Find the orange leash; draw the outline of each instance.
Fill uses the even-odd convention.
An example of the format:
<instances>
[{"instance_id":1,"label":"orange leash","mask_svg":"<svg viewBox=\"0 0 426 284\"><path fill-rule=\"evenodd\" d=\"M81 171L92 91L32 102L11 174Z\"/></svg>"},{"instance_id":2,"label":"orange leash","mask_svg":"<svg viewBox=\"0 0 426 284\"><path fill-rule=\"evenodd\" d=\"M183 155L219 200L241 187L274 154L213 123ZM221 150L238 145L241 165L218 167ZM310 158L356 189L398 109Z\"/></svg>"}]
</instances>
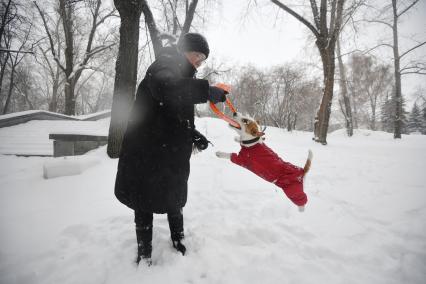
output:
<instances>
[{"instance_id":1,"label":"orange leash","mask_svg":"<svg viewBox=\"0 0 426 284\"><path fill-rule=\"evenodd\" d=\"M236 121L232 119L227 116L216 107L216 105L211 102L210 103L210 107L215 114L220 118L226 121L233 126L239 129L242 127ZM231 86L222 83L218 83L217 85L216 83L216 87L220 88L225 91L229 94L231 90ZM225 102L232 112L232 113L236 113L236 109L235 108L228 97L227 97Z\"/></svg>"}]
</instances>

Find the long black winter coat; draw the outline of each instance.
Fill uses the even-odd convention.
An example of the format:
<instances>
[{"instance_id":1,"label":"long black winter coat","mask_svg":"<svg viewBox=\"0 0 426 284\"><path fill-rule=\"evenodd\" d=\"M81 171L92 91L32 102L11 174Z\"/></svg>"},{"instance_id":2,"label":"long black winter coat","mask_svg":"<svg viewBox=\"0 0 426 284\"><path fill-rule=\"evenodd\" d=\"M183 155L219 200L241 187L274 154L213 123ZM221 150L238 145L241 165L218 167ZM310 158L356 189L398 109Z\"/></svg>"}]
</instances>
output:
<instances>
[{"instance_id":1,"label":"long black winter coat","mask_svg":"<svg viewBox=\"0 0 426 284\"><path fill-rule=\"evenodd\" d=\"M156 213L164 213L177 210L185 205L187 200L187 183L190 171L190 166L189 162L192 150L192 135L194 127L194 104L206 103L209 90L208 80L194 79L196 70L183 55L177 52L175 48L165 48L157 60L148 68L145 77L139 85L126 132L123 139L119 160L115 186L115 194L119 201L133 209Z\"/></svg>"}]
</instances>

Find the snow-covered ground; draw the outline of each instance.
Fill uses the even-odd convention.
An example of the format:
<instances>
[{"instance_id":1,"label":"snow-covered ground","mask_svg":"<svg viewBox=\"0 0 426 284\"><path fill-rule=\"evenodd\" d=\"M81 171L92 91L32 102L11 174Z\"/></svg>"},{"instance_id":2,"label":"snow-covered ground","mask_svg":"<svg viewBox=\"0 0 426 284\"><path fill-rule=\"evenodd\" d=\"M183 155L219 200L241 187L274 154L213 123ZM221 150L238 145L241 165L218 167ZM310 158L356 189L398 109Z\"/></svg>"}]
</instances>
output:
<instances>
[{"instance_id":1,"label":"snow-covered ground","mask_svg":"<svg viewBox=\"0 0 426 284\"><path fill-rule=\"evenodd\" d=\"M113 191L117 162L106 157L105 147L75 159L99 161L78 175L43 180L43 164L59 158L0 156L0 283L191 283L385 283L426 283L426 136L404 136L402 140L393 140L392 134L358 130L353 138L346 138L343 130L329 134L327 147L312 142L310 133L300 132L289 133L279 129L268 128L266 143L285 159L299 165L303 164L309 147L314 151L313 166L305 181L305 187L309 200L306 210L301 214L279 189L226 160L216 158L214 151L238 151L239 147L233 140L234 133L221 120L205 118L197 120L197 127L214 143L214 147L192 157L188 204L184 209L187 256L182 256L173 250L170 242L166 215L154 215L153 267L134 267L136 245L132 212L114 198Z\"/></svg>"}]
</instances>

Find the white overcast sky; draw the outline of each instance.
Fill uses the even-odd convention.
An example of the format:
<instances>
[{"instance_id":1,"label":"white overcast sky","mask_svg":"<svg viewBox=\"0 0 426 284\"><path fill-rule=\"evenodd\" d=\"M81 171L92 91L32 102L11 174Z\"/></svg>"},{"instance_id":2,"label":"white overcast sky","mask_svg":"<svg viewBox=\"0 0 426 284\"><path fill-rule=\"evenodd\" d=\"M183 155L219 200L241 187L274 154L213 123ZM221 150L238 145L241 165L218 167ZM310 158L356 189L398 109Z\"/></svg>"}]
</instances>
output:
<instances>
[{"instance_id":1,"label":"white overcast sky","mask_svg":"<svg viewBox=\"0 0 426 284\"><path fill-rule=\"evenodd\" d=\"M258 6L247 9L248 0L223 0L208 17L208 22L202 31L208 39L211 49L211 55L230 64L241 63L239 64L251 63L256 66L267 67L286 62L309 61L314 62L319 60L312 40L306 36L311 32L291 16L270 3L270 1L257 1ZM405 15L400 25L401 51L405 49L415 43L404 38L416 32L418 39L422 41L426 40L426 0L420 0L411 13ZM361 30L356 41L351 37L346 37L344 46L342 48L348 51L356 45L359 49L376 45L379 39L391 40L391 30L381 27L374 30ZM426 76L408 75L403 78L403 92L409 96L420 86L426 89ZM374 54L383 60L392 63L390 50L381 48L376 50ZM426 58L426 46L422 46L415 55L418 57ZM378 0L384 2L390 2L390 0ZM289 1L283 1L287 3L296 3Z\"/></svg>"}]
</instances>

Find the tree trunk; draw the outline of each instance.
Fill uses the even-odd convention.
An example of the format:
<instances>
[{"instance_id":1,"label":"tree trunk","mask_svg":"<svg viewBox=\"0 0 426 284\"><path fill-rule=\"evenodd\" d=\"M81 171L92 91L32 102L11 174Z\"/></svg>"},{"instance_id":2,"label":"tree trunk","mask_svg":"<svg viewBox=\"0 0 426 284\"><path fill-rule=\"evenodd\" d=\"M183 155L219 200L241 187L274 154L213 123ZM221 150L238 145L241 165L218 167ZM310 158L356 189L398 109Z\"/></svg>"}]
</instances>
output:
<instances>
[{"instance_id":1,"label":"tree trunk","mask_svg":"<svg viewBox=\"0 0 426 284\"><path fill-rule=\"evenodd\" d=\"M53 77L52 95L51 101L49 103L49 111L53 112L57 112L57 98L59 87L59 75L58 71L60 70L57 70L57 75L54 79ZM57 68L59 68L58 66Z\"/></svg>"},{"instance_id":2,"label":"tree trunk","mask_svg":"<svg viewBox=\"0 0 426 284\"><path fill-rule=\"evenodd\" d=\"M336 50L338 59L340 78L340 92L343 99L344 104L345 108L344 114L345 118L345 124L347 132L347 134L349 137L353 136L353 128L352 111L350 103L350 100L348 96L347 83L346 72L341 55L340 44L340 40L338 39L336 43Z\"/></svg>"},{"instance_id":3,"label":"tree trunk","mask_svg":"<svg viewBox=\"0 0 426 284\"><path fill-rule=\"evenodd\" d=\"M115 0L114 2L120 14L121 21L120 32L120 39L119 52L116 64L116 70L110 126L109 130L108 145L107 152L110 158L118 158L120 152L123 136L127 126L128 113L130 112L131 106L134 98L137 76L138 48L139 34L139 24L141 13L141 1L135 2Z\"/></svg>"},{"instance_id":4,"label":"tree trunk","mask_svg":"<svg viewBox=\"0 0 426 284\"><path fill-rule=\"evenodd\" d=\"M75 83L72 74L74 65L73 58L74 49L73 32L73 4L66 5L65 0L59 0L60 10L62 21L65 37L66 46L65 51L65 60L66 64L65 71L66 80L65 87L65 114L70 115L75 115L75 100L74 95Z\"/></svg>"},{"instance_id":5,"label":"tree trunk","mask_svg":"<svg viewBox=\"0 0 426 284\"><path fill-rule=\"evenodd\" d=\"M2 5L4 10L3 10L0 28L0 47L2 42L2 38L4 34L5 27L8 21L8 16L10 16L9 13L10 9L10 5L12 1L10 0L9 0L7 4L7 6L2 0Z\"/></svg>"},{"instance_id":6,"label":"tree trunk","mask_svg":"<svg viewBox=\"0 0 426 284\"><path fill-rule=\"evenodd\" d=\"M76 103L74 95L74 86L75 88L72 78L71 80L67 80L65 84L65 114L68 115L75 115L75 107Z\"/></svg>"},{"instance_id":7,"label":"tree trunk","mask_svg":"<svg viewBox=\"0 0 426 284\"><path fill-rule=\"evenodd\" d=\"M327 143L326 138L329 124L329 120L331 112L332 98L333 98L334 80L335 65L334 56L334 47L335 43L331 40L326 43L317 40L317 45L319 49L323 65L324 75L324 92L319 111L318 110L317 117L318 121L315 123L315 127L314 132L315 136L314 140L324 145L328 144Z\"/></svg>"},{"instance_id":8,"label":"tree trunk","mask_svg":"<svg viewBox=\"0 0 426 284\"><path fill-rule=\"evenodd\" d=\"M355 99L352 100L353 110L353 116L354 128L357 129L358 129L358 107L357 103ZM356 94L353 91L352 95ZM352 97L353 99L353 96Z\"/></svg>"},{"instance_id":9,"label":"tree trunk","mask_svg":"<svg viewBox=\"0 0 426 284\"><path fill-rule=\"evenodd\" d=\"M2 92L2 90L4 75L6 69L7 63L10 57L10 53L8 52L7 51L6 57L4 61L5 62L2 62L0 73L0 96Z\"/></svg>"},{"instance_id":10,"label":"tree trunk","mask_svg":"<svg viewBox=\"0 0 426 284\"><path fill-rule=\"evenodd\" d=\"M402 126L402 96L401 83L400 62L398 42L398 24L397 5L396 0L392 0L393 12L393 43L394 63L395 85L395 107L394 130L394 138L399 139L401 138Z\"/></svg>"},{"instance_id":11,"label":"tree trunk","mask_svg":"<svg viewBox=\"0 0 426 284\"><path fill-rule=\"evenodd\" d=\"M4 107L3 112L3 114L6 114L10 103L11 97L13 92L14 82L14 77L16 64L12 62L12 68L10 76L10 81L8 93Z\"/></svg>"},{"instance_id":12,"label":"tree trunk","mask_svg":"<svg viewBox=\"0 0 426 284\"><path fill-rule=\"evenodd\" d=\"M375 108L376 107L372 108L371 126L371 130L375 131L376 129L376 113Z\"/></svg>"}]
</instances>

